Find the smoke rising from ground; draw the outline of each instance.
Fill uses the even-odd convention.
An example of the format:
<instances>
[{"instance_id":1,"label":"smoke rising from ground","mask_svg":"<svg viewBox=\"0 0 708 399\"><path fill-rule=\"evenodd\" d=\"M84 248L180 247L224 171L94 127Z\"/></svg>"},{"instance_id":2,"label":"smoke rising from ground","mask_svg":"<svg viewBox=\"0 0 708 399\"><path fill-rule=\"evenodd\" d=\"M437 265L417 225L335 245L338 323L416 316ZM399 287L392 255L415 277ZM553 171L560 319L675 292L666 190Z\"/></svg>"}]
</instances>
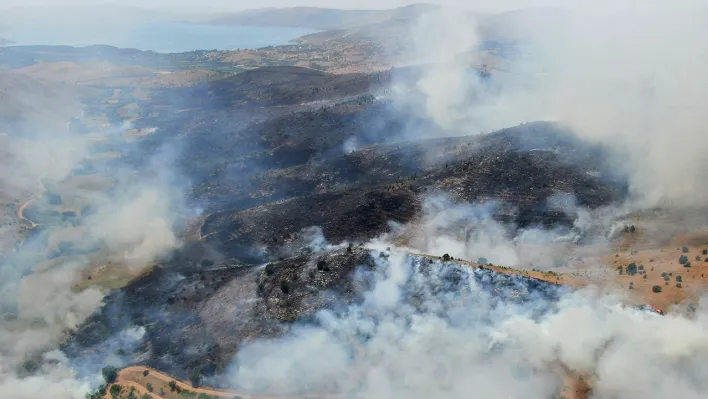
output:
<instances>
[{"instance_id":1,"label":"smoke rising from ground","mask_svg":"<svg viewBox=\"0 0 708 399\"><path fill-rule=\"evenodd\" d=\"M559 393L563 384L558 371L566 368L593 381L593 398L661 398L669 394L682 398L705 397L705 356L708 348L703 341L708 326L703 308L693 320L675 316L663 317L617 306L618 298L600 295L592 290L568 293L555 286L530 282L524 279L409 256L395 250L386 257L377 257L376 275L370 290L363 294L363 301L339 312L326 310L319 312L317 327L297 327L285 338L254 343L241 351L237 357L233 381L247 391L274 394L314 394L335 393L360 395L368 398L478 396L492 398L524 397L547 398ZM375 254L385 248L374 246Z\"/></svg>"},{"instance_id":2,"label":"smoke rising from ground","mask_svg":"<svg viewBox=\"0 0 708 399\"><path fill-rule=\"evenodd\" d=\"M701 205L708 195L708 190L703 182L708 147L701 107L707 101L708 83L701 73L708 59L708 46L703 39L706 35L705 8L680 4L662 5L622 7L569 10L532 9L502 16L496 21L511 38L520 44L518 55L497 63L502 71L494 73L490 81L483 80L470 66L496 62L469 50L481 44L488 26L457 14L436 13L426 16L413 29L415 53L436 64L428 68L418 83L418 89L426 96L425 109L429 117L450 133L476 134L535 120L558 120L571 126L581 137L612 145L621 155L621 166L629 173L632 199L641 207L669 202L681 206ZM469 33L474 26L481 32L476 35Z\"/></svg>"},{"instance_id":3,"label":"smoke rising from ground","mask_svg":"<svg viewBox=\"0 0 708 399\"><path fill-rule=\"evenodd\" d=\"M151 265L180 244L174 232L184 209L181 194L184 184L176 184L177 176L172 173L171 162L179 151L173 147L147 156L152 160L141 173L131 170L131 165L99 156L107 149L127 153L136 150L123 140L123 134L129 126L108 129L94 137L48 128L30 137L15 135L2 137L7 144L1 156L0 189L15 196L2 198L15 205L16 217L24 216L27 220L15 223L38 224L24 241L19 231L3 236L2 248L9 248L3 255L0 265L0 308L4 317L0 333L0 394L8 397L34 399L38 397L81 399L97 385L97 381L84 381L73 374L77 368L85 375L97 375L105 364L122 365L125 359L116 359L113 353L79 359L72 365L57 349L64 339L100 306L105 292L98 280L95 287L80 285L90 270L107 263L116 273L133 274ZM115 343L127 340L116 336Z\"/></svg>"},{"instance_id":4,"label":"smoke rising from ground","mask_svg":"<svg viewBox=\"0 0 708 399\"><path fill-rule=\"evenodd\" d=\"M423 214L416 222L394 229L381 239L405 245L412 252L441 256L446 253L454 258L476 262L482 259L487 263L525 269L549 270L565 265L573 258L589 256L596 258L608 254L612 250L611 241L628 224L621 219L626 215L621 208L610 207L591 210L577 205L574 197L569 194L559 194L548 199L548 209L561 209L571 222L567 226L559 225L551 229L536 225L521 228L514 223L500 221L500 216L515 212L514 208L502 201L495 201L473 204L456 202L451 196L439 193L426 196L423 201Z\"/></svg>"}]
</instances>

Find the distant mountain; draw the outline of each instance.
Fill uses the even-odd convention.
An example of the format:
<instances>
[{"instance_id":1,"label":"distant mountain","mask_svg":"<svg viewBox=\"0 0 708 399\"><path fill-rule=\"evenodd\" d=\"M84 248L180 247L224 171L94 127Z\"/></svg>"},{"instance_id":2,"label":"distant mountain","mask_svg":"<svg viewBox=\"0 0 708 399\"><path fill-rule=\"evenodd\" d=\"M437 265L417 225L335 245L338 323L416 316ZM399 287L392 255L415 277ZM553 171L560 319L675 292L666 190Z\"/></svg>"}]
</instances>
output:
<instances>
[{"instance_id":1,"label":"distant mountain","mask_svg":"<svg viewBox=\"0 0 708 399\"><path fill-rule=\"evenodd\" d=\"M0 37L0 45L7 45L12 44L15 42L6 39L2 37Z\"/></svg>"},{"instance_id":2,"label":"distant mountain","mask_svg":"<svg viewBox=\"0 0 708 399\"><path fill-rule=\"evenodd\" d=\"M218 14L207 21L214 24L229 25L254 26L277 26L310 28L322 30L343 29L359 26L384 22L393 19L412 19L423 13L436 9L440 6L426 4L417 4L408 6L385 10L349 10L307 7L277 8L256 9L226 14Z\"/></svg>"},{"instance_id":3,"label":"distant mountain","mask_svg":"<svg viewBox=\"0 0 708 399\"><path fill-rule=\"evenodd\" d=\"M468 10L428 4L416 4L408 6L384 10L346 10L310 7L276 8L255 9L227 14L216 14L200 21L214 24L248 26L284 26L317 29L322 31L301 37L301 41L317 45L333 41L350 40L370 40L384 44L399 46L403 43L400 39L410 35L411 24L421 15L441 10L462 17L469 17L469 24L476 24L481 38L486 41L524 41L536 38L540 35L561 36L563 31L579 16L571 10L553 7L536 7L494 14L482 14Z\"/></svg>"}]
</instances>

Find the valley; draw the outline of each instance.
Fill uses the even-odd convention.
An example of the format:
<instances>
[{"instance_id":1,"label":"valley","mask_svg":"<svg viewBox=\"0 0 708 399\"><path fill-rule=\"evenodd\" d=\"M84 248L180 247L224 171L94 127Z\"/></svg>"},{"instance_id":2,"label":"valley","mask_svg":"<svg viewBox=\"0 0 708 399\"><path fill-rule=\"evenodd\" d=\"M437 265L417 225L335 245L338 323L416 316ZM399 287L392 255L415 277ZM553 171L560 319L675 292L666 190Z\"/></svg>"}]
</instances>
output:
<instances>
[{"instance_id":1,"label":"valley","mask_svg":"<svg viewBox=\"0 0 708 399\"><path fill-rule=\"evenodd\" d=\"M602 63L589 70L558 54L580 36L554 34L569 16L548 10L518 11L489 15L429 5L418 5L388 10L331 10L306 7L191 16L191 21L219 26L281 26L320 30L286 45L249 49L165 53L107 46L0 46L0 301L0 391L20 399L52 396L96 399L421 397L656 398L644 387L682 387L680 398L694 399L708 391L701 383L703 297L708 286L708 224L701 181L704 144L687 105L658 81L655 102L627 101L616 113L613 105L634 87L602 92ZM629 374L652 384L623 384ZM664 316L641 308L641 304L659 308ZM591 84L566 78L589 75ZM680 155L664 164L669 149ZM623 60L615 53L597 60ZM674 376L671 367L689 370Z\"/></svg>"}]
</instances>

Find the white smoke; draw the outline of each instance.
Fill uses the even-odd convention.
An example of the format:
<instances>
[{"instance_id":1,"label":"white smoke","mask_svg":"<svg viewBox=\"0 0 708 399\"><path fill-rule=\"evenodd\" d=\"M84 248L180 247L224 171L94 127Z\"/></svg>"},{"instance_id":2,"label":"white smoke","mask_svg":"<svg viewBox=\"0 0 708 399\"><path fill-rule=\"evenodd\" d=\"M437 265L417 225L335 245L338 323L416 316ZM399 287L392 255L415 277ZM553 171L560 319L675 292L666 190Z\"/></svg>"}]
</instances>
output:
<instances>
[{"instance_id":1,"label":"white smoke","mask_svg":"<svg viewBox=\"0 0 708 399\"><path fill-rule=\"evenodd\" d=\"M115 147L124 127L105 130L102 140L93 141L91 136L64 132L57 133L50 128L39 130L31 137L3 136L6 145L0 153L0 191L7 193L0 197L3 206L16 205L12 218L20 219L19 207L24 204L24 218L31 212L44 219L32 221L40 231L26 239L19 233L0 236L0 276L0 308L3 318L0 328L0 394L5 397L33 399L40 397L55 397L65 399L83 399L97 381L84 381L83 376L96 376L107 362L120 365L125 359L88 358L78 360L79 364L70 364L57 349L74 330L101 306L105 290L98 285L85 284L86 273L114 259L113 267L125 269L125 275L131 275L154 262L179 244L174 232L175 221L180 217L181 201L180 186L174 185L166 163L177 151L169 150L153 155L159 167L156 173L127 173L124 167L110 166L88 175L84 167L101 148L95 148L93 143L109 141ZM93 253L69 256L62 253L52 254L65 241L80 249L93 249ZM75 227L61 217L64 212L74 214ZM29 225L29 221L15 220L18 225ZM82 378L75 374L76 367L83 371ZM121 337L115 339L128 342L132 337Z\"/></svg>"},{"instance_id":2,"label":"white smoke","mask_svg":"<svg viewBox=\"0 0 708 399\"><path fill-rule=\"evenodd\" d=\"M436 13L424 16L411 34L417 54L434 62L433 66L426 69L417 86L426 99L425 112L449 134L454 132L472 134L498 129L533 120L558 120L570 126L582 137L612 146L622 154L622 162L617 162L630 176L630 193L639 208L669 202L681 206L703 204L708 195L703 179L708 143L700 104L705 103L708 83L701 72L708 58L708 44L702 39L708 32L704 22L707 12L705 5L674 3L661 5L652 2L652 6L588 7L582 10L532 9L504 14L487 19L466 17L461 13ZM483 44L483 39L499 39L488 32L500 35L504 32L519 44L518 54L507 59L496 57L491 63L492 77L490 81L482 81L474 68L487 63L482 53L471 49Z\"/></svg>"},{"instance_id":3,"label":"white smoke","mask_svg":"<svg viewBox=\"0 0 708 399\"><path fill-rule=\"evenodd\" d=\"M410 397L450 398L463 396L547 398L561 392L560 366L593 380L594 398L659 398L671 394L680 398L703 398L708 391L704 382L705 357L708 353L706 316L703 306L694 320L677 316L663 317L615 305L620 298L599 295L592 290L567 293L550 286L534 286L522 279L408 256L395 250L387 257L377 257L377 280L362 301L341 312L324 310L319 313L317 327L297 327L285 338L258 342L248 346L237 355L238 370L233 375L234 383L250 392L274 395L335 393L373 398ZM555 304L552 298L555 291L560 297Z\"/></svg>"}]
</instances>

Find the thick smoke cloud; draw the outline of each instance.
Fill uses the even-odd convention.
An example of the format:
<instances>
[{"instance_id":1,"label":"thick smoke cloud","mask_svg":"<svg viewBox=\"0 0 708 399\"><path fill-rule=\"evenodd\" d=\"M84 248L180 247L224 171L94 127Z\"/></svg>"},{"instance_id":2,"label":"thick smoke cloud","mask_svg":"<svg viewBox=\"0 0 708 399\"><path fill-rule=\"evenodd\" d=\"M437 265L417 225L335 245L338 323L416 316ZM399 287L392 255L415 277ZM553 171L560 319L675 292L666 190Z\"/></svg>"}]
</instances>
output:
<instances>
[{"instance_id":1,"label":"thick smoke cloud","mask_svg":"<svg viewBox=\"0 0 708 399\"><path fill-rule=\"evenodd\" d=\"M12 204L14 225L23 227L1 236L3 250L0 265L0 308L4 317L0 329L0 394L7 397L33 399L40 397L82 399L101 379L86 381L75 376L75 370L81 370L82 375L100 375L101 368L107 364L121 366L126 359L115 358L115 353L77 360L71 364L57 349L67 336L99 307L106 291L100 280L86 285L86 277L99 267L111 267L116 275L134 275L151 266L180 244L175 231L185 208L181 194L184 185L173 172L171 164L179 149L169 147L148 156L147 170L138 173L127 163L100 156L107 150L127 154L137 149L122 138L127 126L120 126L85 136L53 125L28 135L12 132L4 137L0 173L0 191L4 192L3 206ZM128 339L117 333L114 342L123 342ZM66 114L67 120L78 115Z\"/></svg>"},{"instance_id":2,"label":"thick smoke cloud","mask_svg":"<svg viewBox=\"0 0 708 399\"><path fill-rule=\"evenodd\" d=\"M439 193L425 196L422 215L416 221L404 226L397 226L380 239L385 242L391 242L414 253L432 254L439 256L446 254L459 259L525 269L552 270L568 265L569 261L579 258L591 257L596 259L612 252L612 242L629 222L625 218L627 210L614 206L592 210L578 206L572 194L559 194L548 199L547 208L563 211L573 223L569 226L559 226L549 229L542 226L529 226L521 228L511 222L503 222L499 216L514 211L513 205L499 201L472 204L456 202L451 196ZM599 264L584 266L602 268Z\"/></svg>"},{"instance_id":3,"label":"thick smoke cloud","mask_svg":"<svg viewBox=\"0 0 708 399\"><path fill-rule=\"evenodd\" d=\"M681 398L697 398L705 396L706 322L704 311L700 309L694 320L677 316L659 316L616 305L618 298L599 294L592 290L568 293L555 286L535 284L520 277L497 275L487 271L413 257L395 250L386 257L377 257L376 275L370 290L364 293L362 302L339 312L326 310L319 313L317 327L298 327L285 338L254 343L241 351L237 357L233 380L241 389L270 395L342 393L374 398L477 396L491 398L525 397L546 398L555 396L563 387L560 371L592 380L594 398L660 398L669 394ZM374 253L385 250L382 246L373 246Z\"/></svg>"},{"instance_id":4,"label":"thick smoke cloud","mask_svg":"<svg viewBox=\"0 0 708 399\"><path fill-rule=\"evenodd\" d=\"M702 205L708 194L702 175L707 166L705 154L708 147L701 107L706 101L708 83L700 73L707 61L708 45L704 42L706 9L693 4L652 5L648 6L572 9L568 10L536 9L514 12L485 20L456 13L436 13L425 16L412 30L415 52L425 62L434 62L419 81L417 88L426 98L424 112L442 128L451 133L476 134L535 120L557 120L569 125L582 137L614 146L621 157L620 165L629 173L632 199L641 207L670 203L679 206ZM515 55L490 59L472 50L500 33L519 45ZM469 67L487 64L493 69L499 68L488 82ZM476 27L478 35L470 34L471 27Z\"/></svg>"}]
</instances>

